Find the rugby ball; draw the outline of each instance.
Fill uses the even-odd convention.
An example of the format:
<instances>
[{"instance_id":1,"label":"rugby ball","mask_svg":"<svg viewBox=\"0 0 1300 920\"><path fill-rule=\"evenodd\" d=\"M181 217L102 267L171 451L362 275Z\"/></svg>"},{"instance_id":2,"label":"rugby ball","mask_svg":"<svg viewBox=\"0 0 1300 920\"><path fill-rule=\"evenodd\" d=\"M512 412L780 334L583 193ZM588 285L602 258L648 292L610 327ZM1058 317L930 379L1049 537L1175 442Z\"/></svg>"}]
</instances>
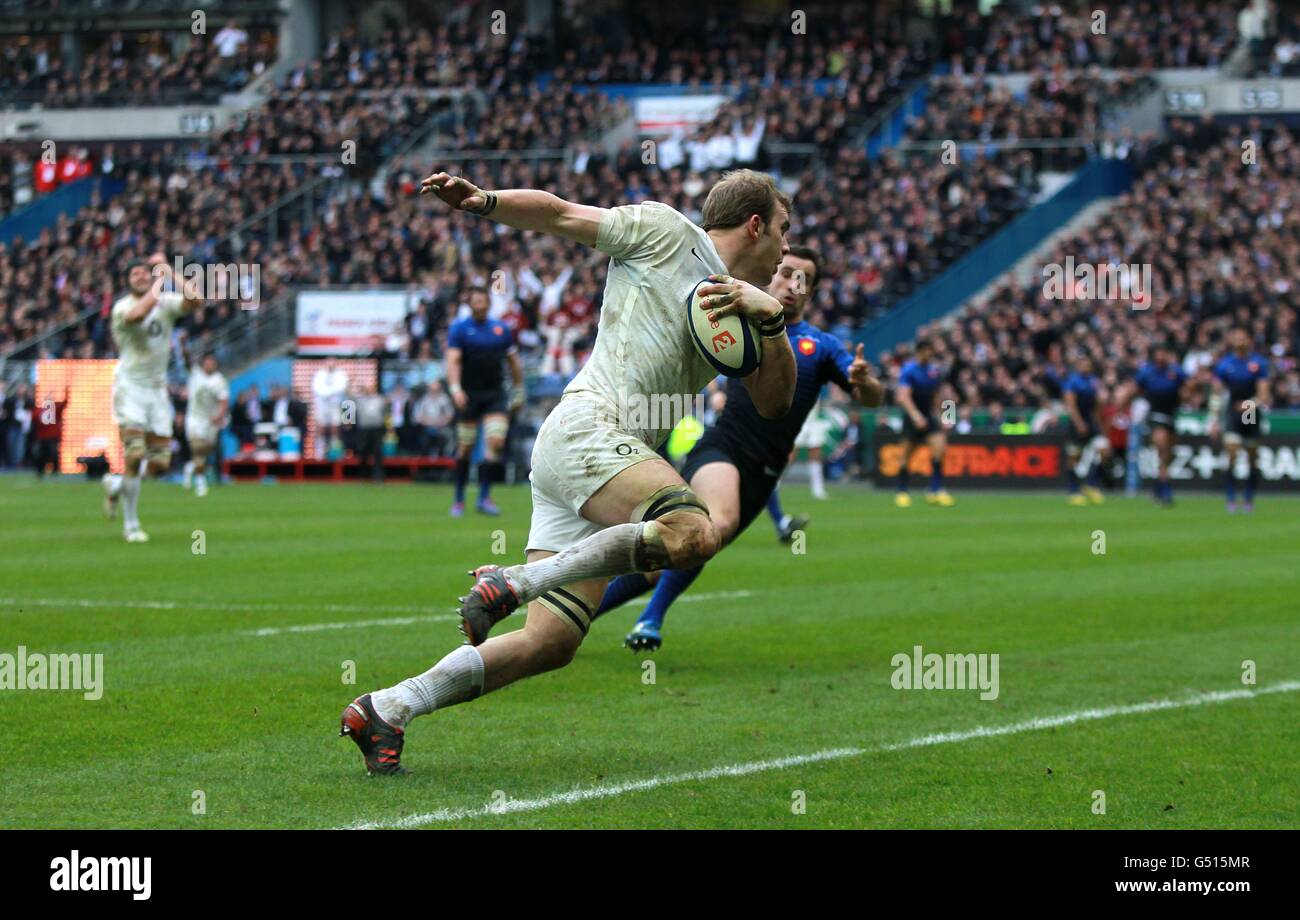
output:
<instances>
[{"instance_id":1,"label":"rugby ball","mask_svg":"<svg viewBox=\"0 0 1300 920\"><path fill-rule=\"evenodd\" d=\"M741 316L732 315L710 322L707 311L701 307L700 288L711 284L707 278L697 282L686 299L689 330L696 347L716 372L728 377L744 377L756 371L761 359L761 337L755 325Z\"/></svg>"}]
</instances>

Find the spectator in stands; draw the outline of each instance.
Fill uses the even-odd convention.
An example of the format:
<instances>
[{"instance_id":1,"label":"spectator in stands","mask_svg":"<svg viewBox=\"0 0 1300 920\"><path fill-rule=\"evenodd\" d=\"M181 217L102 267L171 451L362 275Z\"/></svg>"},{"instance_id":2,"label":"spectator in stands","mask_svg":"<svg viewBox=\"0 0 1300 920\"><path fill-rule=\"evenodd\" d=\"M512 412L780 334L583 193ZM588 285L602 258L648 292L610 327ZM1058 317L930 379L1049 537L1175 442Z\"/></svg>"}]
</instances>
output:
<instances>
[{"instance_id":1,"label":"spectator in stands","mask_svg":"<svg viewBox=\"0 0 1300 920\"><path fill-rule=\"evenodd\" d=\"M302 401L293 397L288 388L280 384L275 384L271 387L269 399L264 403L263 417L269 419L279 428L292 427L297 429L301 438L306 429L307 406Z\"/></svg>"},{"instance_id":2,"label":"spectator in stands","mask_svg":"<svg viewBox=\"0 0 1300 920\"><path fill-rule=\"evenodd\" d=\"M347 374L334 358L327 358L313 376L312 389L316 427L316 440L313 456L317 458L325 458L333 448L339 436L344 400L348 394L350 382Z\"/></svg>"},{"instance_id":3,"label":"spectator in stands","mask_svg":"<svg viewBox=\"0 0 1300 920\"><path fill-rule=\"evenodd\" d=\"M422 456L446 456L449 443L449 433L454 420L454 407L443 387L441 381L432 381L416 402L413 411L413 419L417 437L417 453Z\"/></svg>"},{"instance_id":4,"label":"spectator in stands","mask_svg":"<svg viewBox=\"0 0 1300 920\"><path fill-rule=\"evenodd\" d=\"M373 480L380 483L384 479L383 458L383 445L386 428L388 404L374 383L363 385L361 392L354 397L355 406L356 452L363 468L368 468Z\"/></svg>"},{"instance_id":5,"label":"spectator in stands","mask_svg":"<svg viewBox=\"0 0 1300 920\"><path fill-rule=\"evenodd\" d=\"M47 397L44 404L36 407L32 419L31 458L38 478L43 478L47 471L55 475L59 475L59 450L63 424L68 400L67 390L56 400Z\"/></svg>"}]
</instances>

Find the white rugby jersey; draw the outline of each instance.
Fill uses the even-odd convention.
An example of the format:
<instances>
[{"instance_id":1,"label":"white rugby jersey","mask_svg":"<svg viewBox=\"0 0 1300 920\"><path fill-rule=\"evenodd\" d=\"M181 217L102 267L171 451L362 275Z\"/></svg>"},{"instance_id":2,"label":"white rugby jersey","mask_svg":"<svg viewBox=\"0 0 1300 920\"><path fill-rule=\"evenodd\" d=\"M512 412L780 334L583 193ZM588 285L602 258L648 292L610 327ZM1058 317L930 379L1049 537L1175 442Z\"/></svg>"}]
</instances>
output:
<instances>
[{"instance_id":1,"label":"white rugby jersey","mask_svg":"<svg viewBox=\"0 0 1300 920\"><path fill-rule=\"evenodd\" d=\"M229 385L225 377L219 370L209 375L199 366L195 366L191 370L187 385L188 401L186 413L187 422L192 421L207 425L213 424L212 420L221 403L229 400Z\"/></svg>"},{"instance_id":2,"label":"white rugby jersey","mask_svg":"<svg viewBox=\"0 0 1300 920\"><path fill-rule=\"evenodd\" d=\"M115 374L116 380L151 387L165 387L170 353L171 334L176 321L182 314L183 297L178 291L159 294L157 305L137 323L126 323L125 316L140 300L135 294L128 294L114 303L111 312L110 328L119 356Z\"/></svg>"},{"instance_id":3,"label":"white rugby jersey","mask_svg":"<svg viewBox=\"0 0 1300 920\"><path fill-rule=\"evenodd\" d=\"M707 233L671 207L652 201L609 209L598 226L596 248L611 256L595 343L588 362L565 389L565 394L603 402L618 415L620 429L655 448L668 436L669 429L636 427L636 419L662 420L662 414L631 409L638 400L677 397L684 406L717 374L694 346L687 318L687 299L694 287L710 275L728 272Z\"/></svg>"}]
</instances>

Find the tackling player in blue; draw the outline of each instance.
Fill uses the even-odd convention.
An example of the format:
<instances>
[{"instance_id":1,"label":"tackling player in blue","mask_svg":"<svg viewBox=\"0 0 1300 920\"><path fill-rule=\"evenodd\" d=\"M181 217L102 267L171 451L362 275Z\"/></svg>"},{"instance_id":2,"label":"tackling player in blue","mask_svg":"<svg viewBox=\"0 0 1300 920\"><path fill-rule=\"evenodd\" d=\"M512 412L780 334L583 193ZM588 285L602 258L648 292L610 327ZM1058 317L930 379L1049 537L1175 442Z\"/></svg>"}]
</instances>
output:
<instances>
[{"instance_id":1,"label":"tackling player in blue","mask_svg":"<svg viewBox=\"0 0 1300 920\"><path fill-rule=\"evenodd\" d=\"M1062 385L1063 397L1069 420L1070 437L1066 447L1068 464L1069 504L1080 506L1104 501L1099 487L1102 464L1110 458L1110 445L1103 433L1099 412L1100 382L1093 372L1092 359L1081 352L1074 358L1074 369Z\"/></svg>"},{"instance_id":2,"label":"tackling player in blue","mask_svg":"<svg viewBox=\"0 0 1300 920\"><path fill-rule=\"evenodd\" d=\"M456 518L464 514L464 500L470 465L481 421L484 439L483 458L479 465L479 492L476 508L481 514L498 515L500 511L490 497L491 484L496 476L509 425L508 410L513 411L521 405L524 397L522 368L510 328L502 321L488 319L489 297L483 288L473 288L469 296L470 315L453 322L449 329L446 356L446 377L456 412L457 458L454 502L449 513ZM513 384L509 401L505 391L503 368L508 363Z\"/></svg>"},{"instance_id":3,"label":"tackling player in blue","mask_svg":"<svg viewBox=\"0 0 1300 920\"><path fill-rule=\"evenodd\" d=\"M1175 422L1188 377L1177 362L1173 347L1163 343L1154 347L1151 359L1140 367L1134 379L1134 388L1149 404L1147 423L1158 458L1158 474L1154 489L1154 498L1157 503L1169 506L1173 504L1172 486L1169 477L1169 467L1176 439Z\"/></svg>"},{"instance_id":4,"label":"tackling player in blue","mask_svg":"<svg viewBox=\"0 0 1300 920\"><path fill-rule=\"evenodd\" d=\"M1238 478L1236 474L1237 456L1244 451L1249 468L1240 510L1247 513L1252 511L1259 473L1256 462L1260 431L1260 417L1270 401L1269 363L1262 355L1253 351L1250 333L1244 328L1237 327L1229 333L1229 352L1214 366L1214 375L1220 386L1216 388L1211 409L1211 437L1221 432L1228 457L1225 479L1227 509L1230 514L1237 510Z\"/></svg>"},{"instance_id":5,"label":"tackling player in blue","mask_svg":"<svg viewBox=\"0 0 1300 920\"><path fill-rule=\"evenodd\" d=\"M946 507L954 505L956 500L943 488L943 461L946 450L946 434L934 409L934 397L946 378L945 370L935 363L933 346L927 339L920 339L916 342L913 360L907 362L901 370L896 391L897 404L903 409L903 433L904 451L898 474L898 485L894 503L901 508L910 507L912 502L908 491L909 467L913 452L923 443L929 447L931 468L926 498L928 503Z\"/></svg>"},{"instance_id":6,"label":"tackling player in blue","mask_svg":"<svg viewBox=\"0 0 1300 920\"><path fill-rule=\"evenodd\" d=\"M766 290L782 304L788 337L796 360L797 376L792 406L785 416L769 420L760 415L739 378L727 382L726 403L715 425L706 431L687 456L681 475L706 505L724 546L741 533L768 504L793 449L794 441L827 382L835 382L864 406L879 406L884 390L871 375L860 344L852 357L836 338L802 321L806 304L817 282L821 266L816 251L806 247L791 247ZM661 646L663 621L671 604L690 586L704 566L619 576L608 585L597 616L654 588L653 596L624 643L631 650L653 652Z\"/></svg>"}]
</instances>

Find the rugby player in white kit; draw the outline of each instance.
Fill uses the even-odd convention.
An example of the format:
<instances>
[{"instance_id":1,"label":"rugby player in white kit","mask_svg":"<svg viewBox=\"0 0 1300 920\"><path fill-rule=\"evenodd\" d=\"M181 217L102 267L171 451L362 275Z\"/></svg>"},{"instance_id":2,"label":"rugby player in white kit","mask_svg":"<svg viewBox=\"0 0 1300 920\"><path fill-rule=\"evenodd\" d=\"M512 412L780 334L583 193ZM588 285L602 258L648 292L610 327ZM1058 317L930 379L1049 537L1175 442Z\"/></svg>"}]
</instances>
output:
<instances>
[{"instance_id":1,"label":"rugby player in white kit","mask_svg":"<svg viewBox=\"0 0 1300 920\"><path fill-rule=\"evenodd\" d=\"M229 406L229 383L221 372L215 354L209 352L203 356L198 366L192 367L187 386L188 395L185 430L192 457L184 468L183 485L188 489L192 483L196 497L204 497L208 492L207 462L226 423Z\"/></svg>"},{"instance_id":2,"label":"rugby player in white kit","mask_svg":"<svg viewBox=\"0 0 1300 920\"><path fill-rule=\"evenodd\" d=\"M705 279L714 282L699 289L710 318L740 314L756 324L764 338L761 364L743 381L760 415L775 418L787 413L794 393L795 361L784 329L782 304L764 291L786 252L790 202L769 176L746 169L726 174L707 195L700 228L668 206L653 201L607 209L571 203L539 190L486 191L459 177L437 172L422 182L421 193L432 193L448 206L525 230L550 233L596 248L611 256L596 340L591 357L539 431L533 453L532 492L533 512L524 565L474 569L475 584L461 605L462 629L468 640L421 675L356 699L342 713L340 732L359 744L369 773L399 773L404 730L411 719L568 664L581 643L609 578L622 574L703 564L717 552L721 541L704 505L655 449L667 436L668 428L645 429L633 423L648 414L628 410L641 400L678 396L687 404L717 373L693 346L686 312L692 290ZM488 639L492 625L527 604L524 628Z\"/></svg>"},{"instance_id":3,"label":"rugby player in white kit","mask_svg":"<svg viewBox=\"0 0 1300 920\"><path fill-rule=\"evenodd\" d=\"M111 333L119 355L113 383L113 411L123 445L124 473L104 476L106 516L114 517L120 501L123 507L123 530L126 542L141 543L150 539L140 526L138 507L142 475L162 476L170 469L174 411L167 392L166 374L171 352L171 334L177 319L200 303L197 278L180 286L180 290L164 291L163 286L175 276L164 255L157 252L146 261L132 260L126 268L129 293L114 303L111 310Z\"/></svg>"}]
</instances>

